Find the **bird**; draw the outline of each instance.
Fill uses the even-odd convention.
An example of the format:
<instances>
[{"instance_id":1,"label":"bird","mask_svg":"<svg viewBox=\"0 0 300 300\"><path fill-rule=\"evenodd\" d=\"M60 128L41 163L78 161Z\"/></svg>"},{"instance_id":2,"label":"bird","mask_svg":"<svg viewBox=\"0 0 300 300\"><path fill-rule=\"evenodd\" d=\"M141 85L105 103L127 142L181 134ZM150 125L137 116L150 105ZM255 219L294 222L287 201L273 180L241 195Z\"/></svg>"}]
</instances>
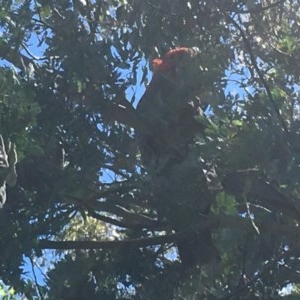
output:
<instances>
[{"instance_id":1,"label":"bird","mask_svg":"<svg viewBox=\"0 0 300 300\"><path fill-rule=\"evenodd\" d=\"M147 133L137 134L142 155L142 159L149 169L150 165L155 168L157 167L162 168L161 161L155 161L161 157L166 158L168 152L171 160L181 160L186 154L188 144L193 140L195 133L204 129L202 124L196 119L203 114L201 109L200 98L196 96L201 84L196 78L195 74L199 74L199 66L197 66L198 54L197 50L191 48L179 47L169 51L160 59L154 59L152 63L154 71L152 79L144 94L141 98L138 104L137 109L138 114L148 131Z\"/></svg>"},{"instance_id":2,"label":"bird","mask_svg":"<svg viewBox=\"0 0 300 300\"><path fill-rule=\"evenodd\" d=\"M203 168L203 163L194 149L196 136L205 134L206 125L200 121L203 116L203 111L201 107L201 66L198 48L178 47L169 51L161 58L154 59L152 63L154 71L152 79L136 108L141 121L148 130L137 131L137 137L143 166L149 175L153 184L154 206L159 217L168 221L172 229L178 232L186 231L186 235L176 243L180 259L186 266L191 267L207 260L213 254L217 252L212 239L212 235L209 230L199 228L198 224L209 215L212 195L209 190Z\"/></svg>"}]
</instances>

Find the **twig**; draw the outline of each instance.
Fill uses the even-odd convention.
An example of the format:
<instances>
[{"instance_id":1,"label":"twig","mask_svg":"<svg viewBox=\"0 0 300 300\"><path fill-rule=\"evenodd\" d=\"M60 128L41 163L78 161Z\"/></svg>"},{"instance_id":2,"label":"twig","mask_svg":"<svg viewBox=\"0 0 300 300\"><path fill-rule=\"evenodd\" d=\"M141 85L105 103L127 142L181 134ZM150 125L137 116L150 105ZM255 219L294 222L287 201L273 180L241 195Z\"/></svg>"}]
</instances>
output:
<instances>
[{"instance_id":1,"label":"twig","mask_svg":"<svg viewBox=\"0 0 300 300\"><path fill-rule=\"evenodd\" d=\"M34 266L35 268L35 264L31 257L29 257L29 259L31 263L32 275L33 273L35 283L36 285L36 289L38 293L40 299L44 299L44 298L40 289L40 287L38 283L36 274L35 270Z\"/></svg>"},{"instance_id":2,"label":"twig","mask_svg":"<svg viewBox=\"0 0 300 300\"><path fill-rule=\"evenodd\" d=\"M228 14L217 2L218 1L214 1L216 6L222 11L226 18L228 18L239 31L250 56L250 59L254 68L257 73L259 77L270 101L281 125L285 133L288 134L288 129L286 125L274 100L273 96L267 83L260 69L257 64L255 56L253 52L249 41L244 31L237 21L236 21L230 16Z\"/></svg>"}]
</instances>

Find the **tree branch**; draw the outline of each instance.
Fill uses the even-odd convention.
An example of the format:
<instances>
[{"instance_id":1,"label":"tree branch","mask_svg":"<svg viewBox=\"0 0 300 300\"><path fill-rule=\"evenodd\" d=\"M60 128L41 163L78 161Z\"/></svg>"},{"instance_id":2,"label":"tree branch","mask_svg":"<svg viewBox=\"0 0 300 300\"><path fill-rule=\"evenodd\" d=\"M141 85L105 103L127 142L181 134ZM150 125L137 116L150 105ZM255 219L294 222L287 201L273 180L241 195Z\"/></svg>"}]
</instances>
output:
<instances>
[{"instance_id":1,"label":"tree branch","mask_svg":"<svg viewBox=\"0 0 300 300\"><path fill-rule=\"evenodd\" d=\"M241 35L243 41L250 56L250 59L254 68L258 75L259 79L260 79L269 99L277 116L279 121L281 124L282 128L287 135L288 133L288 129L285 123L275 102L273 96L267 83L259 67L258 66L256 59L249 41L244 31L235 19L228 15L228 13L222 8L223 7L216 2L218 1L214 1L216 6L222 11L226 18L228 18L232 23L239 31Z\"/></svg>"},{"instance_id":2,"label":"tree branch","mask_svg":"<svg viewBox=\"0 0 300 300\"><path fill-rule=\"evenodd\" d=\"M26 73L28 69L29 69L31 64L35 64L33 63L35 62L26 56L20 53L16 50L10 47L7 43L2 41L0 45L0 57L8 61L21 70L24 70Z\"/></svg>"},{"instance_id":3,"label":"tree branch","mask_svg":"<svg viewBox=\"0 0 300 300\"><path fill-rule=\"evenodd\" d=\"M39 240L38 245L40 249L74 250L78 250L82 249L86 250L93 249L104 249L108 250L123 247L129 247L127 248L136 247L141 248L164 244L171 244L177 242L182 239L186 239L191 233L196 233L199 231L221 228L239 228L244 231L247 228L252 227L250 219L238 216L217 216L215 217L205 218L202 222L188 229L183 230L176 233L162 236L158 236L147 238L132 239L112 241L51 241L43 239ZM278 235L288 236L296 240L300 238L300 232L298 226L291 224L289 225L273 222L268 218L262 221L257 220L256 225L260 228L260 232L266 234L279 236ZM257 232L253 230L254 234Z\"/></svg>"},{"instance_id":4,"label":"tree branch","mask_svg":"<svg viewBox=\"0 0 300 300\"><path fill-rule=\"evenodd\" d=\"M181 233L173 234L165 236L161 236L141 239L131 239L119 241L63 241L59 241L39 240L39 245L40 249L58 249L56 250L85 249L87 250L92 249L114 249L122 247L130 247L128 248L135 247L142 248L153 245L158 245L168 243L172 243L180 237Z\"/></svg>"},{"instance_id":5,"label":"tree branch","mask_svg":"<svg viewBox=\"0 0 300 300\"><path fill-rule=\"evenodd\" d=\"M258 13L275 8L281 4L282 4L287 0L279 0L275 2L267 5L265 6L260 6L259 8L257 4L257 7L245 10L234 9L229 12L234 12L240 14Z\"/></svg>"}]
</instances>

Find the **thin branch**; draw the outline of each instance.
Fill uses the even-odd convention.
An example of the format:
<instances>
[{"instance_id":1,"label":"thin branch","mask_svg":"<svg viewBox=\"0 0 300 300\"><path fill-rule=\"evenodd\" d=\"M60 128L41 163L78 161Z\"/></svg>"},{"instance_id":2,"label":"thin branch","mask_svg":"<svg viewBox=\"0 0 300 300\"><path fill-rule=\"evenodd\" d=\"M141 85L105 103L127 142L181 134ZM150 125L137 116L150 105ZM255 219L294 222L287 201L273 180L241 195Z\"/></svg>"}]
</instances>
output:
<instances>
[{"instance_id":1,"label":"thin branch","mask_svg":"<svg viewBox=\"0 0 300 300\"><path fill-rule=\"evenodd\" d=\"M78 198L73 196L64 196L64 199L67 199L68 202L73 203L87 210L90 216L104 222L114 225L126 228L148 228L157 229L167 224L164 224L146 215L132 211L127 209L121 204L116 203L112 203L105 201L98 201L93 198L85 199ZM116 218L111 217L100 214L97 212L102 212L106 213L110 215L116 216Z\"/></svg>"},{"instance_id":2,"label":"thin branch","mask_svg":"<svg viewBox=\"0 0 300 300\"><path fill-rule=\"evenodd\" d=\"M240 10L236 9L231 10L231 12L234 12L240 14L258 13L261 12L275 8L281 4L282 4L287 1L285 0L280 0L278 1L265 6L257 7L245 10Z\"/></svg>"},{"instance_id":3,"label":"thin branch","mask_svg":"<svg viewBox=\"0 0 300 300\"><path fill-rule=\"evenodd\" d=\"M109 224L124 228L130 228L130 226L127 226L127 224L114 218L108 217L100 214L88 209L88 215L96 219Z\"/></svg>"},{"instance_id":4,"label":"thin branch","mask_svg":"<svg viewBox=\"0 0 300 300\"><path fill-rule=\"evenodd\" d=\"M228 14L217 2L218 1L214 1L216 6L222 11L226 18L228 18L232 23L239 31L241 35L243 41L250 56L251 61L253 66L259 77L270 101L281 125L285 133L288 134L288 129L285 123L275 102L272 94L263 74L258 66L257 62L250 43L245 33L240 24L230 16Z\"/></svg>"},{"instance_id":5,"label":"thin branch","mask_svg":"<svg viewBox=\"0 0 300 300\"><path fill-rule=\"evenodd\" d=\"M162 225L154 220L148 220L140 219L133 215L132 216L132 220L126 219L125 221L121 221L117 219L106 216L99 214L94 211L90 209L88 209L88 214L92 217L101 221L117 226L124 228L139 229L147 228L148 229L153 229L155 228L157 229Z\"/></svg>"},{"instance_id":6,"label":"thin branch","mask_svg":"<svg viewBox=\"0 0 300 300\"><path fill-rule=\"evenodd\" d=\"M30 256L29 259L31 263L32 274L33 274L36 287L37 292L39 296L39 299L44 299L43 294L40 288L40 285L38 283L37 276L35 270L35 264L32 258Z\"/></svg>"},{"instance_id":7,"label":"thin branch","mask_svg":"<svg viewBox=\"0 0 300 300\"><path fill-rule=\"evenodd\" d=\"M30 68L30 66L33 62L34 61L21 53L18 52L18 50L11 48L7 43L3 42L2 42L0 46L0 58L2 58L8 61L21 70L23 70L25 71Z\"/></svg>"},{"instance_id":8,"label":"thin branch","mask_svg":"<svg viewBox=\"0 0 300 300\"><path fill-rule=\"evenodd\" d=\"M26 52L31 58L31 63L33 63L33 61L44 60L40 58L33 55L28 48L25 43L22 43L22 46Z\"/></svg>"},{"instance_id":9,"label":"thin branch","mask_svg":"<svg viewBox=\"0 0 300 300\"><path fill-rule=\"evenodd\" d=\"M260 234L260 233L259 229L255 223L254 218L251 212L249 202L246 202L246 206L248 215L251 221L253 227L258 234Z\"/></svg>"},{"instance_id":10,"label":"thin branch","mask_svg":"<svg viewBox=\"0 0 300 300\"><path fill-rule=\"evenodd\" d=\"M278 211L286 215L287 217L292 218L298 221L300 220L300 205L298 199L290 196L289 197L284 194L279 190L271 184L267 182L267 178L260 178L261 174L256 174L256 171L252 172L251 170L242 170L229 174L223 179L222 183L224 191L237 197L243 192L247 183L251 185L247 189L246 197L250 197L252 205L261 205L266 210ZM238 190L235 190L237 186L238 186Z\"/></svg>"},{"instance_id":11,"label":"thin branch","mask_svg":"<svg viewBox=\"0 0 300 300\"><path fill-rule=\"evenodd\" d=\"M275 259L271 259L268 261L263 263L261 267L251 279L246 283L238 288L229 295L221 299L224 300L228 300L233 299L238 295L244 290L249 287L252 286L260 279L269 271L274 268L274 266L284 259L286 257L286 253L281 253L283 252L279 253Z\"/></svg>"},{"instance_id":12,"label":"thin branch","mask_svg":"<svg viewBox=\"0 0 300 300\"><path fill-rule=\"evenodd\" d=\"M152 237L150 238L132 239L117 241L59 241L39 240L39 247L42 249L70 250L75 249L79 250L80 249L90 250L91 249L105 249L103 250L116 249L122 247L126 247L130 248L133 247L142 248L150 246L171 243L179 239L181 233L173 234L165 236Z\"/></svg>"}]
</instances>

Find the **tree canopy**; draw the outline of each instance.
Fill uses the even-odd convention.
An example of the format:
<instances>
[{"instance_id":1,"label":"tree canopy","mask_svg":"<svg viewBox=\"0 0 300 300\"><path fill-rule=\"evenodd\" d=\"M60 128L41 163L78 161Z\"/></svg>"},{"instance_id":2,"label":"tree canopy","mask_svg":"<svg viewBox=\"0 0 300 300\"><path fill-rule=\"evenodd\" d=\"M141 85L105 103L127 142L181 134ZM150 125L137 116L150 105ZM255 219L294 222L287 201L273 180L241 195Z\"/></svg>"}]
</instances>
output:
<instances>
[{"instance_id":1,"label":"tree canopy","mask_svg":"<svg viewBox=\"0 0 300 300\"><path fill-rule=\"evenodd\" d=\"M0 7L0 132L5 144L14 144L18 155L16 186L7 188L6 202L0 212L0 278L3 284L0 291L9 300L17 293L31 299L273 299L299 297L300 246L299 242L300 196L300 70L297 63L300 55L300 4L295 0L257 0L209 1L107 0L103 1L85 0L2 0ZM195 163L207 176L206 186L211 213L192 222L193 226L174 230L163 216L167 204L154 196L161 183L153 179L142 158L137 133L145 125L136 108L151 79L151 61L176 47L196 47L199 51L200 76L188 75L186 80L198 84L202 113L198 121L206 128L194 139L193 160L186 159L187 165ZM209 231L219 257L186 267L181 261L177 245L183 238L192 240L196 230ZM205 188L191 167L174 169L179 176L166 189L170 198L184 190L186 200ZM174 204L171 216L188 224L193 205L184 214ZM45 269L42 281L36 277L36 267L28 273L28 261ZM284 295L290 289L293 295Z\"/></svg>"}]
</instances>

